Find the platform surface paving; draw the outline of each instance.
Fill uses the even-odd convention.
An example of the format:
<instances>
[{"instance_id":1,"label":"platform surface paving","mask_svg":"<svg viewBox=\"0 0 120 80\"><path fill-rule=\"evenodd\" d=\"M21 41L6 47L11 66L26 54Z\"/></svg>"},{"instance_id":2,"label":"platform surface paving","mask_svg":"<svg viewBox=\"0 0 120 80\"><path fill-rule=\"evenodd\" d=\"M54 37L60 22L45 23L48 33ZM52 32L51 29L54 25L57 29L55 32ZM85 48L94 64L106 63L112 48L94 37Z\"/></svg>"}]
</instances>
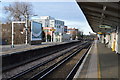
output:
<instances>
[{"instance_id":1,"label":"platform surface paving","mask_svg":"<svg viewBox=\"0 0 120 80\"><path fill-rule=\"evenodd\" d=\"M105 47L105 45L101 43L98 43L98 50L99 64L101 74L101 78L118 78L118 72L119 68L117 67L119 67L118 63L119 59L118 56L120 56L120 55L119 55L114 52L112 52L110 48Z\"/></svg>"},{"instance_id":2,"label":"platform surface paving","mask_svg":"<svg viewBox=\"0 0 120 80\"><path fill-rule=\"evenodd\" d=\"M49 46L54 46L55 45L67 43L68 42L42 42L42 44L36 45L28 45L30 44L27 45L23 44L15 45L15 47L13 48L11 48L11 45L4 45L0 46L1 49L0 52L1 55L11 54L16 52L20 52L33 49L41 48Z\"/></svg>"},{"instance_id":3,"label":"platform surface paving","mask_svg":"<svg viewBox=\"0 0 120 80\"><path fill-rule=\"evenodd\" d=\"M89 52L87 57L84 63L82 68L78 70L76 75L78 75L73 78L76 78L78 80L120 80L119 71L119 58L118 58L120 55L119 55L114 52L112 52L110 48L105 47L105 45L101 43L100 43L97 41L95 41L92 46L90 52Z\"/></svg>"},{"instance_id":4,"label":"platform surface paving","mask_svg":"<svg viewBox=\"0 0 120 80\"><path fill-rule=\"evenodd\" d=\"M33 49L42 48L46 47L51 46L62 44L73 42L80 41L78 40L69 40L71 41L63 42L42 42L41 44L35 45L31 45L27 44L29 45L21 44L14 45L14 48L11 48L11 45L0 45L0 55L12 54L13 53L25 51Z\"/></svg>"}]
</instances>

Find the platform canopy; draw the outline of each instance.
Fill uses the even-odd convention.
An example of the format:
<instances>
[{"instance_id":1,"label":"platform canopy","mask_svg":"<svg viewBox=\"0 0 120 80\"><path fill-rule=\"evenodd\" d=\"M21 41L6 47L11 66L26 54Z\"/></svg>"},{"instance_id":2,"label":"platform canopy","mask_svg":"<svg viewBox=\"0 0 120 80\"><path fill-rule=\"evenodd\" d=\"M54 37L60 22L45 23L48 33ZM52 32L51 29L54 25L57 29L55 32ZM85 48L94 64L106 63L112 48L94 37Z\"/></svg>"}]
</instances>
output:
<instances>
[{"instance_id":1,"label":"platform canopy","mask_svg":"<svg viewBox=\"0 0 120 80\"><path fill-rule=\"evenodd\" d=\"M91 27L93 31L97 33L98 32L111 32L115 30L117 30L115 29L119 26L120 28L120 2L119 2L120 0L110 0L112 1L108 0L97 0L99 1L95 0L77 0L77 2L79 6L82 10L84 14L85 15L87 20L88 20L88 22ZM95 1L97 2L94 2Z\"/></svg>"}]
</instances>

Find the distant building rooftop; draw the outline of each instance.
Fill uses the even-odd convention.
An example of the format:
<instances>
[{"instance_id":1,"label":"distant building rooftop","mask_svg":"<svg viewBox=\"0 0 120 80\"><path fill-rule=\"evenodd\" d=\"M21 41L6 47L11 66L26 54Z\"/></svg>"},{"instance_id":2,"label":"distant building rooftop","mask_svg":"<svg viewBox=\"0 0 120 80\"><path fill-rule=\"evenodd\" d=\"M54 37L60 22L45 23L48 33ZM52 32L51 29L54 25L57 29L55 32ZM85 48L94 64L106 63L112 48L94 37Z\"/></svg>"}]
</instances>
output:
<instances>
[{"instance_id":1,"label":"distant building rooftop","mask_svg":"<svg viewBox=\"0 0 120 80\"><path fill-rule=\"evenodd\" d=\"M54 21L54 18L50 16L41 16L40 19L53 19Z\"/></svg>"}]
</instances>

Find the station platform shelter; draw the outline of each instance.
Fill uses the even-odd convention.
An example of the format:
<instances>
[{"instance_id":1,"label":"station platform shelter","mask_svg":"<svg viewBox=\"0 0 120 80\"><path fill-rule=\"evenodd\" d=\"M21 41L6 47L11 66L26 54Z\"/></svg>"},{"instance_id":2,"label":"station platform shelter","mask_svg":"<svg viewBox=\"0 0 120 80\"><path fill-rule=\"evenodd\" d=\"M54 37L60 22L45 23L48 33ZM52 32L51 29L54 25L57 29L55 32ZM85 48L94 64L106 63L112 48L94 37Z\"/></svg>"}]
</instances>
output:
<instances>
[{"instance_id":1,"label":"station platform shelter","mask_svg":"<svg viewBox=\"0 0 120 80\"><path fill-rule=\"evenodd\" d=\"M120 55L115 53L116 52L111 51L111 49L107 47L106 46L105 44L101 43L102 42L96 40L91 47L87 55L82 64L79 68L75 76L74 77L75 80L118 80L120 79L119 68L120 67L119 60Z\"/></svg>"},{"instance_id":2,"label":"station platform shelter","mask_svg":"<svg viewBox=\"0 0 120 80\"><path fill-rule=\"evenodd\" d=\"M91 80L93 80L89 78L94 78L101 80L99 79L108 80L119 80L120 78L119 70L119 66L120 62L119 63L120 49L120 0L76 0L78 5L83 12L89 24L93 31L94 32L95 32L98 37L98 40L94 42L90 51L88 55L88 57L86 57L86 61L83 62L83 67L80 67L75 77L75 78L79 80L79 78L87 78Z\"/></svg>"},{"instance_id":3,"label":"station platform shelter","mask_svg":"<svg viewBox=\"0 0 120 80\"><path fill-rule=\"evenodd\" d=\"M111 50L116 52L116 53L120 54L120 0L113 0L115 1L109 0L94 0L96 1L92 0L94 1L90 0L84 0L86 1L80 0L76 0L79 6L83 12L89 24L93 31L94 32L98 35L100 42L106 44L107 47L110 48L111 48Z\"/></svg>"}]
</instances>

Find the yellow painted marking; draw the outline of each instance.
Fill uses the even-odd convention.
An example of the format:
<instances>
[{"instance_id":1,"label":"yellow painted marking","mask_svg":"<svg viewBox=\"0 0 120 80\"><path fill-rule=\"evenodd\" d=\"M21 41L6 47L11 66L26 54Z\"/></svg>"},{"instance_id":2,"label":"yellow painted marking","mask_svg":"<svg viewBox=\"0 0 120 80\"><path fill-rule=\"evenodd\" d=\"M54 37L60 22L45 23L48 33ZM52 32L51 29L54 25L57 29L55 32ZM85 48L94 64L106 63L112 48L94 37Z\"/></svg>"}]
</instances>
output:
<instances>
[{"instance_id":1,"label":"yellow painted marking","mask_svg":"<svg viewBox=\"0 0 120 80\"><path fill-rule=\"evenodd\" d=\"M98 80L101 80L101 76L100 67L99 60L98 62Z\"/></svg>"}]
</instances>

